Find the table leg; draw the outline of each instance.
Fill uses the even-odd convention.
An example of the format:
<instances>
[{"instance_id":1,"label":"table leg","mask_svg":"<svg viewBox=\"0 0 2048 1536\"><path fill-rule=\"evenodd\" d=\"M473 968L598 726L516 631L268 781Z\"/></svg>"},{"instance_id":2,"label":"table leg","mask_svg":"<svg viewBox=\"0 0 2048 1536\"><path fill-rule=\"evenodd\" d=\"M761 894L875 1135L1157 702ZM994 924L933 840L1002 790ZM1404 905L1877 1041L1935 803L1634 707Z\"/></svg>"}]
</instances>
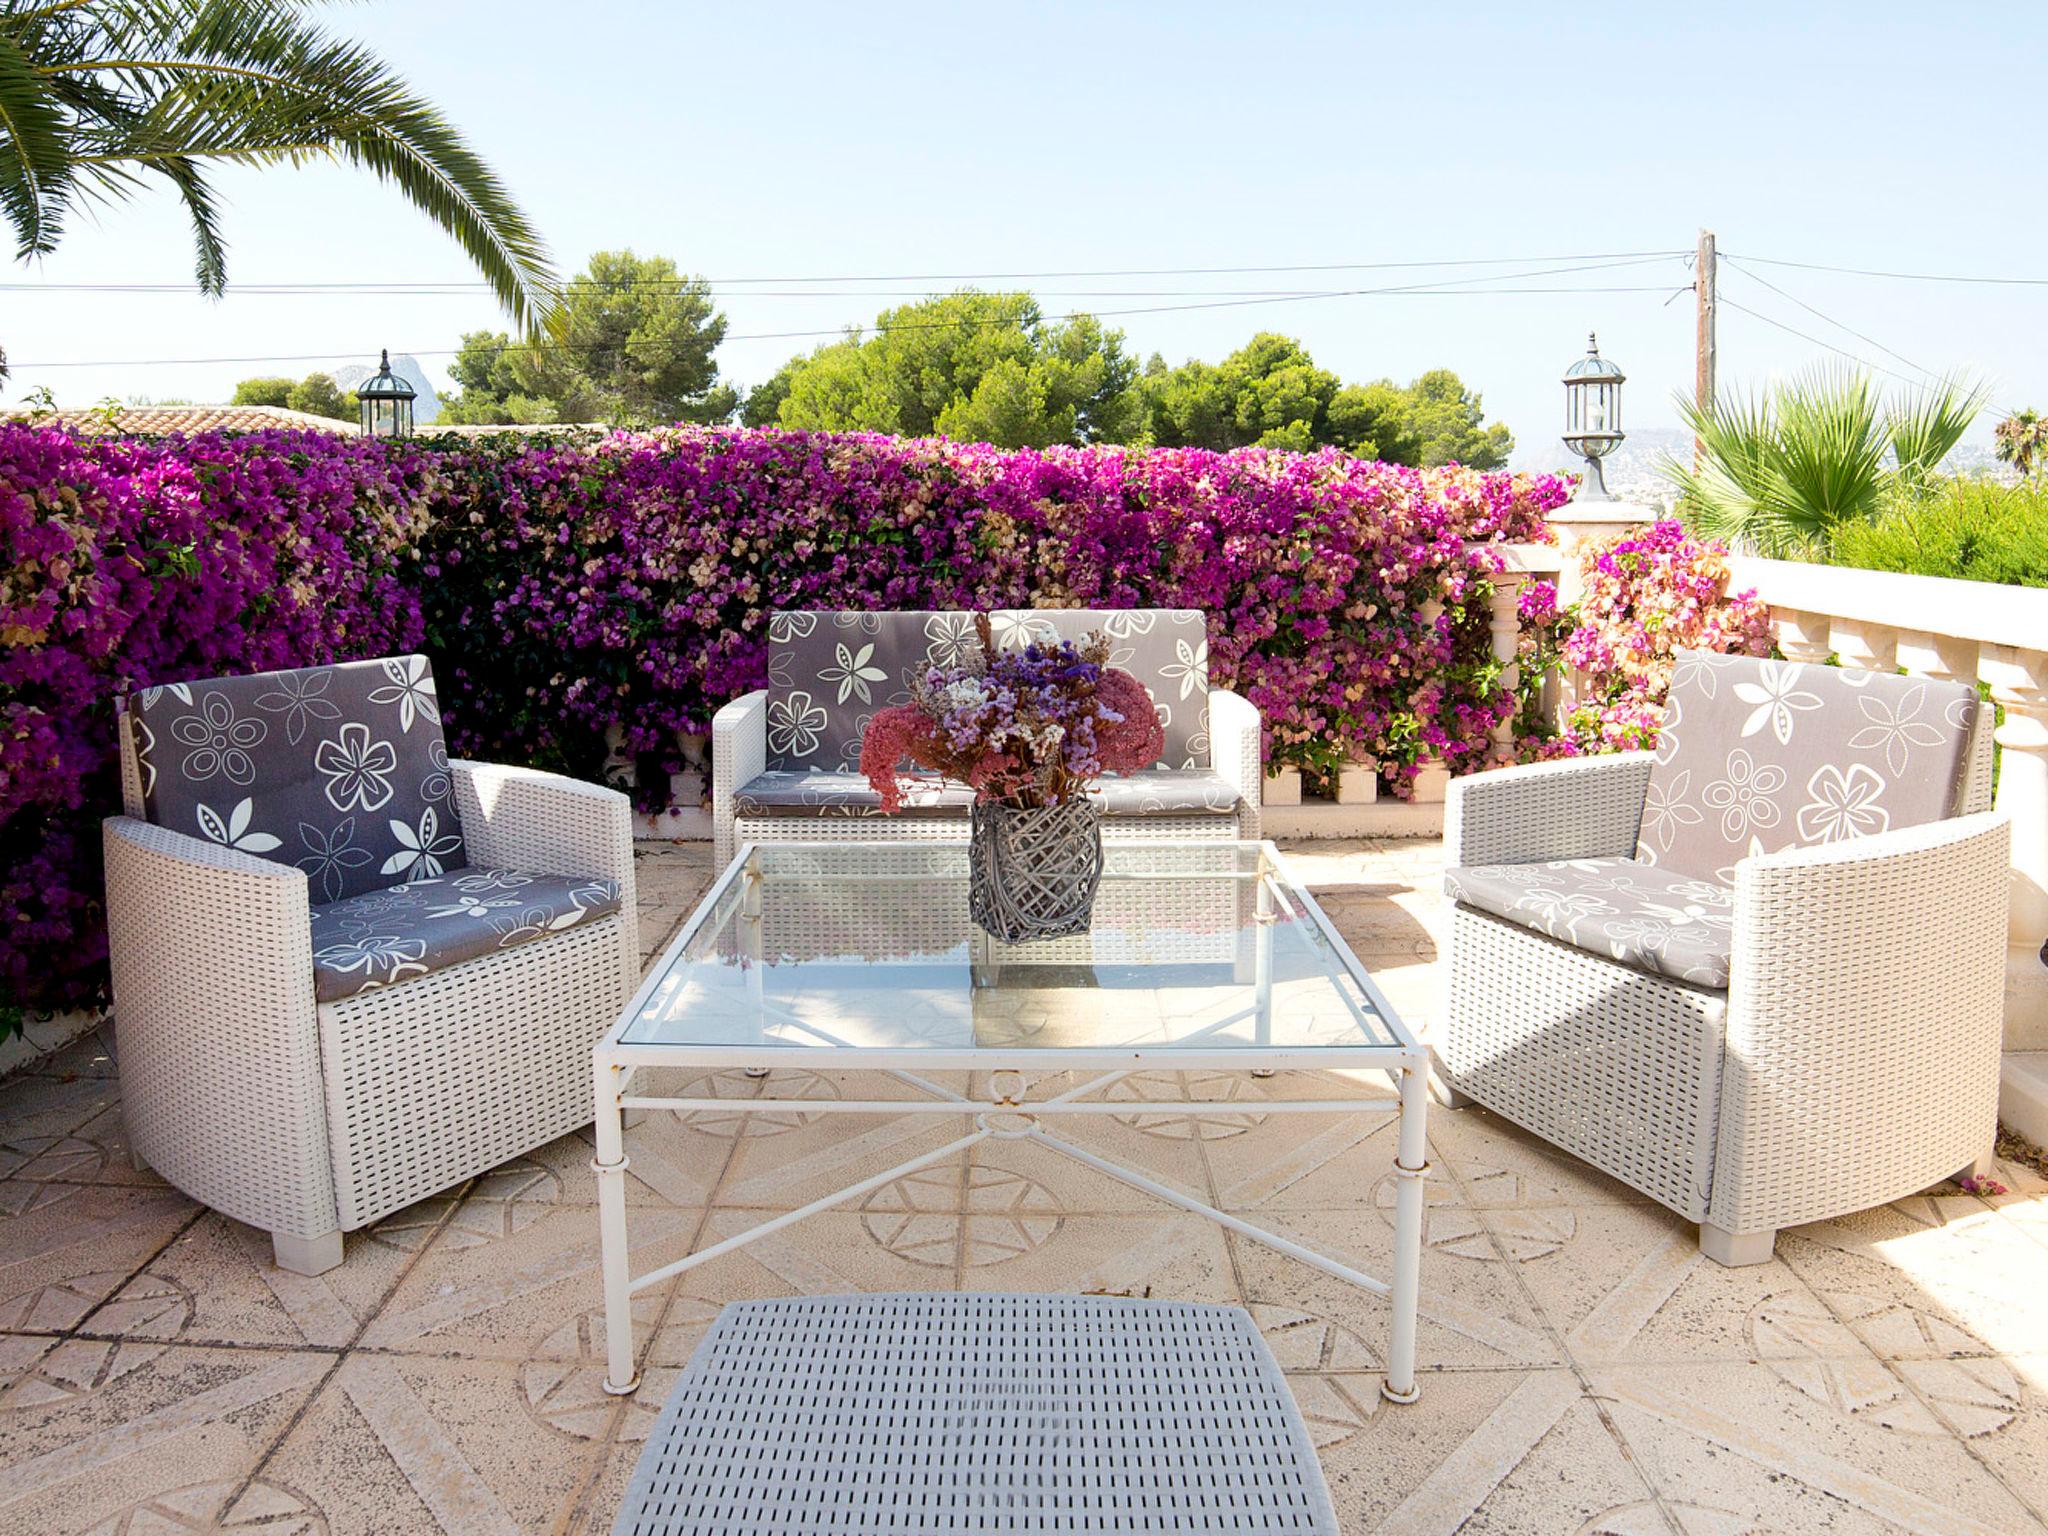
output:
<instances>
[{"instance_id":1,"label":"table leg","mask_svg":"<svg viewBox=\"0 0 2048 1536\"><path fill-rule=\"evenodd\" d=\"M1399 1140L1395 1166L1396 1198L1388 1372L1381 1391L1390 1402L1411 1403L1420 1395L1414 1372L1424 1187L1428 1164L1426 1135L1427 1073L1424 1064L1411 1062L1401 1075Z\"/></svg>"},{"instance_id":2,"label":"table leg","mask_svg":"<svg viewBox=\"0 0 2048 1536\"><path fill-rule=\"evenodd\" d=\"M607 1348L607 1372L602 1387L611 1395L631 1394L640 1384L635 1365L625 1190L628 1161L623 1149L620 1068L599 1056L594 1069L596 1155L592 1163L598 1183L602 1271Z\"/></svg>"}]
</instances>

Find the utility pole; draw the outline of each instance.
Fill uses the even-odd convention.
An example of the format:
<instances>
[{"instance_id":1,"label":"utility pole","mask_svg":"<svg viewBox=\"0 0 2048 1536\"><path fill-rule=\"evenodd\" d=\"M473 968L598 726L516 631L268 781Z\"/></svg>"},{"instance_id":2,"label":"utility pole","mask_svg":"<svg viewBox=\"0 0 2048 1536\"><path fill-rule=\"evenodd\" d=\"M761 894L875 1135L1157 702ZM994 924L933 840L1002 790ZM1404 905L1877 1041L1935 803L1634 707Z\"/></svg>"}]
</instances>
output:
<instances>
[{"instance_id":1,"label":"utility pole","mask_svg":"<svg viewBox=\"0 0 2048 1536\"><path fill-rule=\"evenodd\" d=\"M1709 413L1714 409L1716 397L1716 284L1717 270L1716 237L1712 230L1700 229L1695 266L1697 309L1695 401L1701 413ZM1704 459L1704 444L1695 436L1695 468Z\"/></svg>"}]
</instances>

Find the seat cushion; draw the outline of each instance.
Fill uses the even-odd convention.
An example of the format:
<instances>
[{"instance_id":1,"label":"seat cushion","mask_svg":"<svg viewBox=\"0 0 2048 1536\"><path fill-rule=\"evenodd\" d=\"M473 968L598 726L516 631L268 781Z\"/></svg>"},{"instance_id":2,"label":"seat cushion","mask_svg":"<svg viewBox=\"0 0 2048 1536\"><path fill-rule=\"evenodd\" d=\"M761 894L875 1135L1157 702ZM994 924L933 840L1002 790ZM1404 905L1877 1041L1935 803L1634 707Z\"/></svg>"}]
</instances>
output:
<instances>
[{"instance_id":1,"label":"seat cushion","mask_svg":"<svg viewBox=\"0 0 2048 1536\"><path fill-rule=\"evenodd\" d=\"M127 721L149 822L306 871L312 901L331 902L389 887L396 880L434 876L466 866L435 685L426 657L409 656L165 685L140 690L126 701Z\"/></svg>"},{"instance_id":2,"label":"seat cushion","mask_svg":"<svg viewBox=\"0 0 2048 1536\"><path fill-rule=\"evenodd\" d=\"M1241 798L1237 789L1220 775L1209 769L1156 769L1125 776L1111 776L1100 779L1089 790L1089 799L1107 814L1115 816L1199 812L1229 813L1237 809Z\"/></svg>"},{"instance_id":3,"label":"seat cushion","mask_svg":"<svg viewBox=\"0 0 2048 1536\"><path fill-rule=\"evenodd\" d=\"M1938 820L1957 813L1980 700L1967 684L1863 670L1696 652L1680 652L1660 729L1636 857L1702 880L1732 883L1740 859L1792 847L1833 842Z\"/></svg>"},{"instance_id":4,"label":"seat cushion","mask_svg":"<svg viewBox=\"0 0 2048 1536\"><path fill-rule=\"evenodd\" d=\"M879 794L858 771L808 769L770 770L746 782L735 792L734 809L739 816L779 816L802 817L884 815ZM966 818L974 793L967 785L926 776L905 775L905 800L902 809L894 814L907 817L949 816Z\"/></svg>"},{"instance_id":5,"label":"seat cushion","mask_svg":"<svg viewBox=\"0 0 2048 1536\"><path fill-rule=\"evenodd\" d=\"M315 905L311 909L316 995L320 1001L336 1000L416 978L500 950L540 940L620 911L620 887L612 880L527 873L508 869L476 868Z\"/></svg>"},{"instance_id":6,"label":"seat cushion","mask_svg":"<svg viewBox=\"0 0 2048 1536\"><path fill-rule=\"evenodd\" d=\"M879 796L860 773L810 770L769 770L748 781L735 792L734 809L739 816L883 816ZM1089 790L1089 799L1111 816L1201 812L1233 812L1241 801L1237 790L1213 770L1192 770L1149 770L1139 774L1104 778ZM964 784L927 777L906 775L905 805L895 816L966 819L973 801L973 791Z\"/></svg>"},{"instance_id":7,"label":"seat cushion","mask_svg":"<svg viewBox=\"0 0 2048 1536\"><path fill-rule=\"evenodd\" d=\"M1446 892L1464 905L1639 970L1722 991L1729 983L1734 897L1728 886L1636 860L1611 858L1449 868L1445 873Z\"/></svg>"}]
</instances>

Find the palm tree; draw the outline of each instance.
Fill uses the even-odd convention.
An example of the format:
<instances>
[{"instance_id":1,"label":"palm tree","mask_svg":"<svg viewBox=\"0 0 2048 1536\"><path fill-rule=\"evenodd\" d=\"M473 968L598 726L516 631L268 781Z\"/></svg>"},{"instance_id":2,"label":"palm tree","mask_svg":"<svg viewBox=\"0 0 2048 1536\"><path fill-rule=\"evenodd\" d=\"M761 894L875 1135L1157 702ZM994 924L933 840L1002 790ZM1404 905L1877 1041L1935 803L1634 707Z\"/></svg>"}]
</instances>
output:
<instances>
[{"instance_id":1,"label":"palm tree","mask_svg":"<svg viewBox=\"0 0 2048 1536\"><path fill-rule=\"evenodd\" d=\"M2048 420L2029 408L2017 411L1998 423L1995 429L1995 454L2000 461L2012 464L2023 477L2030 476L2040 467L2048 463Z\"/></svg>"},{"instance_id":2,"label":"palm tree","mask_svg":"<svg viewBox=\"0 0 2048 1536\"><path fill-rule=\"evenodd\" d=\"M155 178L171 184L189 213L196 241L198 286L217 297L226 283L225 249L208 172L215 164L298 165L323 156L375 172L457 240L521 329L537 334L552 313L555 285L543 243L502 182L440 114L364 46L334 37L305 17L306 0L0 0L0 203L25 261L53 251L81 203L125 200Z\"/></svg>"},{"instance_id":3,"label":"palm tree","mask_svg":"<svg viewBox=\"0 0 2048 1536\"><path fill-rule=\"evenodd\" d=\"M1699 531L1777 558L1822 551L1843 523L1873 521L1894 493L1923 490L1982 408L1983 392L1952 376L1886 409L1866 376L1854 370L1829 367L1782 384L1766 396L1727 395L1709 411L1680 395L1676 407L1703 450L1696 466L1667 459L1662 472L1683 491L1686 521Z\"/></svg>"}]
</instances>

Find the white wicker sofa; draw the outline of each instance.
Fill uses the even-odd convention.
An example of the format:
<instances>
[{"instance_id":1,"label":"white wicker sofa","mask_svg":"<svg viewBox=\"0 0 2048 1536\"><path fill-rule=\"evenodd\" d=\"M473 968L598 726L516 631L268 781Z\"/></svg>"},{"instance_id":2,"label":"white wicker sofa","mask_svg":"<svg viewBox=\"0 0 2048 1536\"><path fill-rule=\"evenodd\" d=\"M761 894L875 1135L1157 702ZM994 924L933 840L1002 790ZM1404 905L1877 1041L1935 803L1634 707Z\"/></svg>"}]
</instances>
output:
<instances>
[{"instance_id":1,"label":"white wicker sofa","mask_svg":"<svg viewBox=\"0 0 2048 1536\"><path fill-rule=\"evenodd\" d=\"M903 811L886 815L858 770L861 732L876 708L908 700L910 675L925 664L951 660L973 641L972 615L961 612L860 612L790 611L770 616L768 685L721 708L713 722L713 816L717 860L723 866L741 844L828 840L965 840L971 796L965 787L932 782L913 790ZM1197 610L1075 610L1005 610L992 615L999 644L1020 644L1032 638L1076 639L1100 629L1112 638L1112 663L1131 671L1151 691L1166 731L1165 758L1155 769L1099 785L1106 839L1254 839L1258 836L1262 724L1252 704L1233 692L1208 688L1206 620Z\"/></svg>"},{"instance_id":2,"label":"white wicker sofa","mask_svg":"<svg viewBox=\"0 0 2048 1536\"><path fill-rule=\"evenodd\" d=\"M312 1275L339 1264L346 1233L589 1122L591 1045L616 1018L638 978L630 809L623 795L553 774L448 759L426 658L408 657L149 688L124 701L120 722L124 814L104 822L108 924L124 1120L135 1156L192 1198L271 1233L279 1266Z\"/></svg>"},{"instance_id":3,"label":"white wicker sofa","mask_svg":"<svg viewBox=\"0 0 2048 1536\"><path fill-rule=\"evenodd\" d=\"M1725 1265L1764 1262L1779 1228L1879 1205L1959 1173L1987 1168L1996 1127L2010 827L1990 812L1990 710L1963 684L1745 658L1682 654L1657 750L1496 770L1454 783L1446 811L1446 890L1453 900L1437 1061L1455 1104L1474 1099L1700 1224L1702 1251Z\"/></svg>"}]
</instances>

